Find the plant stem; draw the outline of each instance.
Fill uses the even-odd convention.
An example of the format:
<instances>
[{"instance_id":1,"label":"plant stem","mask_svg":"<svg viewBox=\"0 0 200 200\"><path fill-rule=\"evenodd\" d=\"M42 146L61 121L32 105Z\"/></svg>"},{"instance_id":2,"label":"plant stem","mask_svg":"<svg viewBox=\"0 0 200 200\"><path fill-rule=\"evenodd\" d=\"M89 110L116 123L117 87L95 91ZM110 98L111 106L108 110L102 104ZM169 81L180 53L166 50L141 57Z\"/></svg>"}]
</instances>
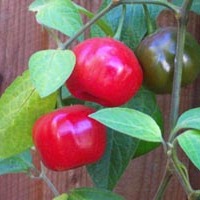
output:
<instances>
[{"instance_id":1,"label":"plant stem","mask_svg":"<svg viewBox=\"0 0 200 200\"><path fill-rule=\"evenodd\" d=\"M185 0L182 5L181 7L182 15L183 16L185 16L186 20L188 18L188 14L193 2L193 0Z\"/></svg>"},{"instance_id":2,"label":"plant stem","mask_svg":"<svg viewBox=\"0 0 200 200\"><path fill-rule=\"evenodd\" d=\"M175 58L174 77L172 93L171 109L170 120L171 129L173 129L174 126L177 120L179 113L180 95L181 83L182 73L183 57L184 45L186 28L185 24L181 23L178 23L179 28L178 26L177 39L177 44L176 53L177 51Z\"/></svg>"},{"instance_id":3,"label":"plant stem","mask_svg":"<svg viewBox=\"0 0 200 200\"><path fill-rule=\"evenodd\" d=\"M192 0L185 0L182 5L179 9L171 7L171 5L168 5L172 8L171 9L175 11L175 15L177 19L178 23L177 43L176 50L176 54L174 62L174 74L173 85L171 101L170 124L170 130L171 130L168 142L170 145L174 140L176 134L177 134L173 129L175 125L179 115L180 97L181 82L182 74L183 57L186 29L186 25L187 23L189 10L192 4ZM193 191L189 182L188 177L185 173L185 169L183 172L182 164L178 159L176 152L176 146L172 146L172 148L169 155L167 164L165 174L162 181L157 193L155 200L161 200L168 183L173 174L172 171L174 168L177 175L185 190L188 195L189 196ZM172 160L173 168L169 164Z\"/></svg>"},{"instance_id":4,"label":"plant stem","mask_svg":"<svg viewBox=\"0 0 200 200\"><path fill-rule=\"evenodd\" d=\"M169 161L168 162L166 165L166 167L165 172L160 185L159 186L159 187L155 196L153 199L156 200L162 200L164 193L171 179L172 175L172 173L169 166L170 166Z\"/></svg>"},{"instance_id":5,"label":"plant stem","mask_svg":"<svg viewBox=\"0 0 200 200\"><path fill-rule=\"evenodd\" d=\"M175 12L178 12L178 7L175 5L167 1L163 0L112 0L110 4L108 6L98 13L89 21L72 37L64 43L59 45L59 49L63 49L63 50L68 48L73 42L91 26L98 20L108 12L113 9L113 8L118 6L122 4L155 4L159 5L164 6L171 9Z\"/></svg>"},{"instance_id":6,"label":"plant stem","mask_svg":"<svg viewBox=\"0 0 200 200\"><path fill-rule=\"evenodd\" d=\"M103 32L107 35L113 36L111 35L113 35L113 31L112 29L104 20L100 19L95 23L103 30ZM89 11L81 6L77 5L79 4L73 4L76 6L80 13L84 14L90 18L88 19L92 19L95 15L96 14Z\"/></svg>"},{"instance_id":7,"label":"plant stem","mask_svg":"<svg viewBox=\"0 0 200 200\"><path fill-rule=\"evenodd\" d=\"M192 193L193 193L193 190L190 184L189 180L189 176L188 176L186 167L179 161L177 154L177 140L175 139L173 143L172 154L171 159L174 166L174 167L176 174L178 177L185 191L188 196Z\"/></svg>"},{"instance_id":8,"label":"plant stem","mask_svg":"<svg viewBox=\"0 0 200 200\"><path fill-rule=\"evenodd\" d=\"M119 3L122 4L154 4L167 7L168 8L174 11L175 13L178 12L179 8L180 7L178 7L172 3L169 2L164 0L120 0Z\"/></svg>"},{"instance_id":9,"label":"plant stem","mask_svg":"<svg viewBox=\"0 0 200 200\"><path fill-rule=\"evenodd\" d=\"M57 100L56 104L57 103L56 107L57 105L57 108L62 108L63 107L62 98L62 86L58 91Z\"/></svg>"},{"instance_id":10,"label":"plant stem","mask_svg":"<svg viewBox=\"0 0 200 200\"><path fill-rule=\"evenodd\" d=\"M67 49L71 44L73 42L83 33L84 33L86 29L87 29L92 25L99 19L112 9L117 6L118 6L118 3L112 2L110 4L96 15L81 28L80 31L79 31L72 37L59 47L61 49Z\"/></svg>"},{"instance_id":11,"label":"plant stem","mask_svg":"<svg viewBox=\"0 0 200 200\"><path fill-rule=\"evenodd\" d=\"M60 195L58 191L50 180L46 175L44 166L41 162L41 172L39 178L40 178L45 182L52 192L53 193L55 197Z\"/></svg>"},{"instance_id":12,"label":"plant stem","mask_svg":"<svg viewBox=\"0 0 200 200\"><path fill-rule=\"evenodd\" d=\"M47 174L42 174L41 178L47 185L50 189L54 195L55 197L61 195L59 193L53 184L46 175Z\"/></svg>"},{"instance_id":13,"label":"plant stem","mask_svg":"<svg viewBox=\"0 0 200 200\"><path fill-rule=\"evenodd\" d=\"M173 130L179 115L180 99L181 82L182 76L183 61L184 49L186 31L186 27L188 19L188 16L189 10L192 4L192 0L185 0L182 5L180 9L180 11L176 16L178 24L177 40L176 53L175 59L174 62L174 74L173 85L171 103L170 124L171 131L172 130ZM188 171L186 170L182 170L186 168L185 167L179 160L177 154L176 142L177 143L174 139L177 133L173 131L172 131L171 132L169 138L169 142L173 142L173 146L171 159L177 176L178 176L181 183L184 189L187 194L188 195L193 192L193 190L188 179L188 176L184 173Z\"/></svg>"},{"instance_id":14,"label":"plant stem","mask_svg":"<svg viewBox=\"0 0 200 200\"><path fill-rule=\"evenodd\" d=\"M43 165L41 161L41 171L40 171L34 166L29 170L29 174L30 178L35 179L39 179L44 181L47 185L50 190L51 190L55 197L60 195L58 191L48 177L46 176L45 169L44 165Z\"/></svg>"},{"instance_id":15,"label":"plant stem","mask_svg":"<svg viewBox=\"0 0 200 200\"><path fill-rule=\"evenodd\" d=\"M185 42L186 28L188 17L188 15L189 9L192 3L192 0L185 0L181 8L180 7L180 11L176 16L178 24L177 40L176 53L175 59L174 62L174 72L173 85L171 103L170 123L170 126L171 130L173 129L175 125L179 114L180 94L181 87L182 71L183 62L184 46ZM176 133L175 132L171 132L169 139L170 143L172 141L175 136Z\"/></svg>"}]
</instances>

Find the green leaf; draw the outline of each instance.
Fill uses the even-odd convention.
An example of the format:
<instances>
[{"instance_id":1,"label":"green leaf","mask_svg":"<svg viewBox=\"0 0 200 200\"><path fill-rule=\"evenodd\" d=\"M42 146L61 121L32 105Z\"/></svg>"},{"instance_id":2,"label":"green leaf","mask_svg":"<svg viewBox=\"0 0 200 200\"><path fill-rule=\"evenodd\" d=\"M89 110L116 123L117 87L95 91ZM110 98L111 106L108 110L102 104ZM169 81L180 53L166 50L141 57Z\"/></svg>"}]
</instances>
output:
<instances>
[{"instance_id":1,"label":"green leaf","mask_svg":"<svg viewBox=\"0 0 200 200\"><path fill-rule=\"evenodd\" d=\"M177 137L178 142L181 147L188 157L196 167L200 170L200 137L200 131L194 130L188 130L186 131Z\"/></svg>"},{"instance_id":2,"label":"green leaf","mask_svg":"<svg viewBox=\"0 0 200 200\"><path fill-rule=\"evenodd\" d=\"M126 43L130 48L135 49L143 38L147 32L147 27L142 5L136 4L132 5L127 5L127 8L125 20L123 26L121 37L122 41ZM112 27L114 32L115 32L118 26L119 20L121 17L122 10L122 6L119 6L113 9L105 15L104 20ZM155 21L160 12L164 9L164 7L155 5L148 5L148 7L151 19ZM108 5L110 2L110 0L104 0L101 9ZM96 33L97 31L95 28L92 32L96 37Z\"/></svg>"},{"instance_id":3,"label":"green leaf","mask_svg":"<svg viewBox=\"0 0 200 200\"><path fill-rule=\"evenodd\" d=\"M68 195L65 193L62 194L52 199L55 200L68 200Z\"/></svg>"},{"instance_id":4,"label":"green leaf","mask_svg":"<svg viewBox=\"0 0 200 200\"><path fill-rule=\"evenodd\" d=\"M200 1L198 0L193 0L193 3L191 7L191 11L193 11L199 14L200 14ZM172 4L173 3L176 5L181 6L183 2L183 0L172 0Z\"/></svg>"},{"instance_id":5,"label":"green leaf","mask_svg":"<svg viewBox=\"0 0 200 200\"><path fill-rule=\"evenodd\" d=\"M110 191L105 190L101 189L93 188L79 188L71 191L70 192L67 200L125 200L122 197Z\"/></svg>"},{"instance_id":6,"label":"green leaf","mask_svg":"<svg viewBox=\"0 0 200 200\"><path fill-rule=\"evenodd\" d=\"M29 10L34 12L39 11L41 7L45 5L45 3L49 2L51 0L36 0L32 2L29 6Z\"/></svg>"},{"instance_id":7,"label":"green leaf","mask_svg":"<svg viewBox=\"0 0 200 200\"><path fill-rule=\"evenodd\" d=\"M132 100L123 106L124 107L132 108L140 111L146 114L147 114L153 118L159 126L162 132L163 132L164 128L163 116L161 111L157 103L156 97L154 93L150 91L143 87L142 87L136 95L136 96L133 97ZM151 142L140 140L139 139L139 144L136 151L134 155L134 159L135 158L142 155L147 153L154 149L160 145L160 143ZM147 100L148 98L148 102Z\"/></svg>"},{"instance_id":8,"label":"green leaf","mask_svg":"<svg viewBox=\"0 0 200 200\"><path fill-rule=\"evenodd\" d=\"M177 132L182 129L196 129L200 130L200 108L194 108L192 109L191 109L185 112L180 116L174 129L174 132Z\"/></svg>"},{"instance_id":9,"label":"green leaf","mask_svg":"<svg viewBox=\"0 0 200 200\"><path fill-rule=\"evenodd\" d=\"M150 142L137 139L124 134L122 134L108 128L107 148L105 153L102 159L98 162L94 164L87 166L87 169L93 181L97 187L108 189L112 190L115 186L128 165L130 161L133 157L135 158L148 152L157 147L161 143ZM127 107L136 109L149 115L157 122L163 131L163 121L162 114L156 102L155 94L144 88L141 88L134 98L122 107ZM97 111L101 107L88 103L87 106L94 107Z\"/></svg>"},{"instance_id":10,"label":"green leaf","mask_svg":"<svg viewBox=\"0 0 200 200\"><path fill-rule=\"evenodd\" d=\"M0 117L1 115L0 122L0 158L6 158L15 155L24 151L29 148L33 145L32 140L32 127L36 119L42 115L52 110L55 106L57 94L55 93L45 98L41 99L39 95L33 86L30 80L29 71L27 70L23 75L17 78L6 90L0 99Z\"/></svg>"},{"instance_id":11,"label":"green leaf","mask_svg":"<svg viewBox=\"0 0 200 200\"><path fill-rule=\"evenodd\" d=\"M163 141L160 128L159 127L153 119L148 115L136 110L125 108L119 108L115 107L117 108L106 108L96 112L89 116L93 118L107 126L117 131L142 140L156 142L161 142Z\"/></svg>"},{"instance_id":12,"label":"green leaf","mask_svg":"<svg viewBox=\"0 0 200 200\"><path fill-rule=\"evenodd\" d=\"M87 166L87 169L92 179L96 186L97 187L112 190L116 185L121 176L127 167L135 152L137 148L139 140L136 139L109 129L107 139L107 146L106 151L102 159L98 162L94 164L90 165Z\"/></svg>"},{"instance_id":13,"label":"green leaf","mask_svg":"<svg viewBox=\"0 0 200 200\"><path fill-rule=\"evenodd\" d=\"M29 67L31 79L33 84L39 93L41 97L45 97L54 92L63 85L68 78L72 72L75 64L75 56L73 52L68 50L62 51L64 50L43 50L37 52L30 57L29 63Z\"/></svg>"},{"instance_id":14,"label":"green leaf","mask_svg":"<svg viewBox=\"0 0 200 200\"><path fill-rule=\"evenodd\" d=\"M149 115L150 116L154 119L159 126L162 131L164 130L163 118L162 113L157 103L156 97L155 93L154 93L147 89L143 87L140 88L140 89L134 97L126 104L122 107L126 107L135 109ZM148 102L147 100L148 98Z\"/></svg>"},{"instance_id":15,"label":"green leaf","mask_svg":"<svg viewBox=\"0 0 200 200\"><path fill-rule=\"evenodd\" d=\"M11 173L27 172L33 165L32 164L32 158L29 150L24 152L23 152L20 154L4 159L0 159L0 175Z\"/></svg>"},{"instance_id":16,"label":"green leaf","mask_svg":"<svg viewBox=\"0 0 200 200\"><path fill-rule=\"evenodd\" d=\"M29 9L33 11L37 11L36 18L38 22L39 23L48 27L59 31L70 37L72 37L82 27L82 22L81 18L77 9L71 0L52 0L44 1L46 0L40 1L37 0L30 5Z\"/></svg>"}]
</instances>

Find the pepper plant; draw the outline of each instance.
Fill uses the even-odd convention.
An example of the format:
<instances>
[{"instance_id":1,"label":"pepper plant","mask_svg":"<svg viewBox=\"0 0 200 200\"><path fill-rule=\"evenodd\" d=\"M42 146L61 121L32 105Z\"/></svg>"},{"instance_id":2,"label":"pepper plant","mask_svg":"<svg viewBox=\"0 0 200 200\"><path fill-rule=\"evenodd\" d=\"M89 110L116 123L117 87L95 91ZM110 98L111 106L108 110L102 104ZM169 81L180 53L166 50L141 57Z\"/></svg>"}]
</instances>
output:
<instances>
[{"instance_id":1,"label":"pepper plant","mask_svg":"<svg viewBox=\"0 0 200 200\"><path fill-rule=\"evenodd\" d=\"M33 179L38 173L38 178L44 180L52 191L56 200L85 199L91 200L106 199L118 200L124 198L112 192L129 163L160 146L164 149L164 155L167 159L163 178L153 200L161 200L172 177L177 176L189 200L195 200L200 199L200 190L194 190L191 185L187 169L178 156L177 151L181 148L193 164L200 170L200 108L191 108L183 113L179 113L180 95L181 87L194 82L200 71L200 47L197 41L186 30L190 10L200 15L200 0L103 0L98 12L93 13L71 0L34 0L28 8L33 12L38 23L46 30L57 45L57 49L48 49L36 52L30 57L27 69L22 75L16 78L0 97L0 128L0 174L24 172ZM60 194L45 174L44 167L59 171L66 170L87 165L87 170L94 183L94 188L79 188ZM163 129L163 115L156 101L156 93L171 93L171 109L169 119L169 133ZM156 20L163 9L171 9L177 21L177 26L161 29L156 26ZM31 151L37 151L41 158L41 171L34 166L31 155ZM86 15L89 19L84 25L81 16ZM63 42L60 38L60 32L67 40ZM78 45L73 44L76 40Z\"/></svg>"}]
</instances>

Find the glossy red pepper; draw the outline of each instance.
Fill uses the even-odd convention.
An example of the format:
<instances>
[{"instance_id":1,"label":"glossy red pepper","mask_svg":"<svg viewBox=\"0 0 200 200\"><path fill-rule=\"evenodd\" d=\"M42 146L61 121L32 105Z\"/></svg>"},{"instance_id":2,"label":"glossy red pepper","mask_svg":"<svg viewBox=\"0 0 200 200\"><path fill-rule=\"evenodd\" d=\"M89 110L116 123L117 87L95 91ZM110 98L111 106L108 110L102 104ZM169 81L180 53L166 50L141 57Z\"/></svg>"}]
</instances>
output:
<instances>
[{"instance_id":1,"label":"glossy red pepper","mask_svg":"<svg viewBox=\"0 0 200 200\"><path fill-rule=\"evenodd\" d=\"M104 106L119 106L125 103L131 99L136 93L140 87L142 83L143 76L141 68L139 62L134 54L131 49L130 49L121 42L111 38L93 38L84 41L76 46L73 50L76 56L76 64L74 70L69 78L66 83L68 89L76 98L89 101L95 102L100 104Z\"/></svg>"},{"instance_id":2,"label":"glossy red pepper","mask_svg":"<svg viewBox=\"0 0 200 200\"><path fill-rule=\"evenodd\" d=\"M54 111L43 116L37 120L33 128L33 139L35 146L38 151L43 162L45 166L53 170L59 171L66 170L93 163L99 160L102 156L105 150L106 146L106 127L88 116L90 114L94 112L94 109L81 105L75 105L73 106L65 107Z\"/></svg>"}]
</instances>

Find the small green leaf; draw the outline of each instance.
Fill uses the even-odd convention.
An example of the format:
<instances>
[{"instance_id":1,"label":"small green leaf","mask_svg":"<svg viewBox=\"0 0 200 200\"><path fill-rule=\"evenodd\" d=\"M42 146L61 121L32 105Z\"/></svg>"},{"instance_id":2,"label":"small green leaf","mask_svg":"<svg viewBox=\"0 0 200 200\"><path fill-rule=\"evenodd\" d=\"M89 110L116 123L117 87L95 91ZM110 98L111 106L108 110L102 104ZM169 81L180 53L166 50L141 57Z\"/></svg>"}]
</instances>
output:
<instances>
[{"instance_id":1,"label":"small green leaf","mask_svg":"<svg viewBox=\"0 0 200 200\"><path fill-rule=\"evenodd\" d=\"M191 109L185 112L180 116L174 129L175 133L176 132L182 129L196 129L200 130L200 108L194 108L192 109Z\"/></svg>"},{"instance_id":2,"label":"small green leaf","mask_svg":"<svg viewBox=\"0 0 200 200\"><path fill-rule=\"evenodd\" d=\"M71 0L55 0L41 1L42 0L34 2L30 5L29 9L33 11L38 11L36 15L37 22L48 27L59 31L65 34L70 37L72 37L82 27L82 22L81 18L77 9Z\"/></svg>"},{"instance_id":3,"label":"small green leaf","mask_svg":"<svg viewBox=\"0 0 200 200\"><path fill-rule=\"evenodd\" d=\"M68 200L68 195L65 193L62 194L52 199L55 200Z\"/></svg>"},{"instance_id":4,"label":"small green leaf","mask_svg":"<svg viewBox=\"0 0 200 200\"><path fill-rule=\"evenodd\" d=\"M135 152L137 148L139 142L140 141L136 139L131 137L124 134L119 133L110 129L108 130L107 141L107 147L103 157L100 161L94 164L90 165L87 166L87 169L92 179L96 186L96 187L101 188L112 190L116 185L123 173L127 167Z\"/></svg>"},{"instance_id":5,"label":"small green leaf","mask_svg":"<svg viewBox=\"0 0 200 200\"><path fill-rule=\"evenodd\" d=\"M64 50L42 50L32 55L29 61L29 67L31 79L33 84L39 93L41 97L45 97L54 92L63 85L68 78L72 72L75 64L75 56L73 52L68 50L62 51Z\"/></svg>"},{"instance_id":6,"label":"small green leaf","mask_svg":"<svg viewBox=\"0 0 200 200\"><path fill-rule=\"evenodd\" d=\"M150 116L143 113L142 112L131 109L125 108L106 108L89 115L93 118L105 125L117 131L128 135L142 140L156 142L161 142L163 141L160 128L159 127L154 120Z\"/></svg>"},{"instance_id":7,"label":"small green leaf","mask_svg":"<svg viewBox=\"0 0 200 200\"><path fill-rule=\"evenodd\" d=\"M177 137L178 142L181 147L188 157L196 167L200 170L200 137L200 131L194 130L188 130L186 131Z\"/></svg>"},{"instance_id":8,"label":"small green leaf","mask_svg":"<svg viewBox=\"0 0 200 200\"><path fill-rule=\"evenodd\" d=\"M93 188L79 188L71 191L70 192L67 200L124 200L124 198L110 191L105 190L101 189Z\"/></svg>"},{"instance_id":9,"label":"small green leaf","mask_svg":"<svg viewBox=\"0 0 200 200\"><path fill-rule=\"evenodd\" d=\"M23 152L20 154L4 159L0 159L0 175L11 173L15 173L26 172L33 166L32 163L32 158L29 150L24 152Z\"/></svg>"},{"instance_id":10,"label":"small green leaf","mask_svg":"<svg viewBox=\"0 0 200 200\"><path fill-rule=\"evenodd\" d=\"M56 93L52 94L52 95L42 99L39 96L39 95L33 86L30 80L29 71L27 70L23 75L17 78L6 90L0 99L0 117L1 115L0 122L0 158L7 158L22 152L29 148L33 145L32 140L32 127L36 119L42 115L54 109L56 101L57 95Z\"/></svg>"}]
</instances>

